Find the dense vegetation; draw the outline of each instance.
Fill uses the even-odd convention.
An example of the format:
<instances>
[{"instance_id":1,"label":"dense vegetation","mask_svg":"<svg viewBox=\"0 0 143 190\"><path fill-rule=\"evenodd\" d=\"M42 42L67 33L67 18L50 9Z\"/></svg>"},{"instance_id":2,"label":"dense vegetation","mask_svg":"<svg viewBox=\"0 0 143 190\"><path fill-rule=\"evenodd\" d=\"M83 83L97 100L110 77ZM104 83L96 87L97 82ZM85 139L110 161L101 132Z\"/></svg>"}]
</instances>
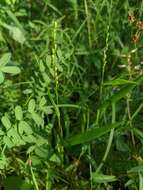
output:
<instances>
[{"instance_id":1,"label":"dense vegetation","mask_svg":"<svg viewBox=\"0 0 143 190\"><path fill-rule=\"evenodd\" d=\"M104 190L143 190L143 99L143 52L143 40L142 36L143 28L143 1L122 0L19 0L0 0L0 111L0 189L9 190Z\"/></svg>"}]
</instances>

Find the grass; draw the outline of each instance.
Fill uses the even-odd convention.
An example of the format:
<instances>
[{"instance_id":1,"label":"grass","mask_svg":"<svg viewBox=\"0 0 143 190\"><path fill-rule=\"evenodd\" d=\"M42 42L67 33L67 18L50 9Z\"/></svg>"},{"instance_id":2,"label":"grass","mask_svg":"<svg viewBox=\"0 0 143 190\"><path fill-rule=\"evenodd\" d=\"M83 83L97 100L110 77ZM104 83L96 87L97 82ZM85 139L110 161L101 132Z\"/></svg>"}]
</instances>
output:
<instances>
[{"instance_id":1,"label":"grass","mask_svg":"<svg viewBox=\"0 0 143 190\"><path fill-rule=\"evenodd\" d=\"M130 0L121 1L105 0L84 0L80 1L76 0L44 0L40 1L2 0L0 4L0 83L0 103L1 107L0 116L0 148L1 152L0 159L1 188L8 190L16 189L27 190L76 190L88 190L143 189L143 152L142 145L143 141L142 122L142 83L143 79L142 52L142 33L143 29L142 12L143 1L134 2Z\"/></svg>"}]
</instances>

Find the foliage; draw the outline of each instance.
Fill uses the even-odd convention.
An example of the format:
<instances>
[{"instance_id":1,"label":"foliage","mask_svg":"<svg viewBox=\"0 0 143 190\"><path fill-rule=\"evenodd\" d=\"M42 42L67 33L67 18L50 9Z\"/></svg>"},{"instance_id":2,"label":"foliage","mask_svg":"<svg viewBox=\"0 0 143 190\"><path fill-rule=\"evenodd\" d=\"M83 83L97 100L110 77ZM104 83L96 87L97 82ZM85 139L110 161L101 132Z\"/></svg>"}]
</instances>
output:
<instances>
[{"instance_id":1,"label":"foliage","mask_svg":"<svg viewBox=\"0 0 143 190\"><path fill-rule=\"evenodd\" d=\"M0 166L1 182L0 186L7 190L14 188L18 190L81 190L138 189L143 190L143 150L142 145L143 141L142 120L143 97L142 89L143 73L142 48L143 16L142 12L143 1L120 0L80 0L40 0L0 0L0 95L0 103L1 107L0 116Z\"/></svg>"}]
</instances>

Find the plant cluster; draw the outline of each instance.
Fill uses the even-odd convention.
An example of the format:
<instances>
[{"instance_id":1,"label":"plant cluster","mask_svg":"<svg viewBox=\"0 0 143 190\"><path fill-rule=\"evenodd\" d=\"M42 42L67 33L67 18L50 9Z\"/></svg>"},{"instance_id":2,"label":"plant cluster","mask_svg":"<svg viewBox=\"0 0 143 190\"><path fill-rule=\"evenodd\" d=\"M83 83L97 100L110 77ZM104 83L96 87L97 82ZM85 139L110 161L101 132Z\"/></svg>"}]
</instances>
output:
<instances>
[{"instance_id":1,"label":"plant cluster","mask_svg":"<svg viewBox=\"0 0 143 190\"><path fill-rule=\"evenodd\" d=\"M143 122L142 116L143 102L142 84L143 80L142 32L143 28L142 13L143 1L136 1L126 0L122 1L104 0L62 0L34 0L0 0L0 7L0 101L0 184L0 189L9 190L15 189L24 190L93 190L136 189L143 190L143 132L142 128Z\"/></svg>"}]
</instances>

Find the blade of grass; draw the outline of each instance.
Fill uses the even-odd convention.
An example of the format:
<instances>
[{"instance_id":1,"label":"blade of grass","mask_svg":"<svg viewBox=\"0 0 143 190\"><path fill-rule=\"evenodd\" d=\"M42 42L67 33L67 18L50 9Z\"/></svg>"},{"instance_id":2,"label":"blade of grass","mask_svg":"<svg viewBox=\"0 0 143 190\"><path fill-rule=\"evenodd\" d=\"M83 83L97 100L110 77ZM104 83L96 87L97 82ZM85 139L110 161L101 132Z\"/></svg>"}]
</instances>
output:
<instances>
[{"instance_id":1,"label":"blade of grass","mask_svg":"<svg viewBox=\"0 0 143 190\"><path fill-rule=\"evenodd\" d=\"M112 124L108 124L107 126L98 128L93 130L87 131L82 134L78 134L74 136L70 137L69 138L64 140L63 144L65 145L63 146L72 146L85 143L89 142L98 138L104 135L110 131L112 130L110 129L116 128L120 126L120 123L116 123Z\"/></svg>"}]
</instances>

